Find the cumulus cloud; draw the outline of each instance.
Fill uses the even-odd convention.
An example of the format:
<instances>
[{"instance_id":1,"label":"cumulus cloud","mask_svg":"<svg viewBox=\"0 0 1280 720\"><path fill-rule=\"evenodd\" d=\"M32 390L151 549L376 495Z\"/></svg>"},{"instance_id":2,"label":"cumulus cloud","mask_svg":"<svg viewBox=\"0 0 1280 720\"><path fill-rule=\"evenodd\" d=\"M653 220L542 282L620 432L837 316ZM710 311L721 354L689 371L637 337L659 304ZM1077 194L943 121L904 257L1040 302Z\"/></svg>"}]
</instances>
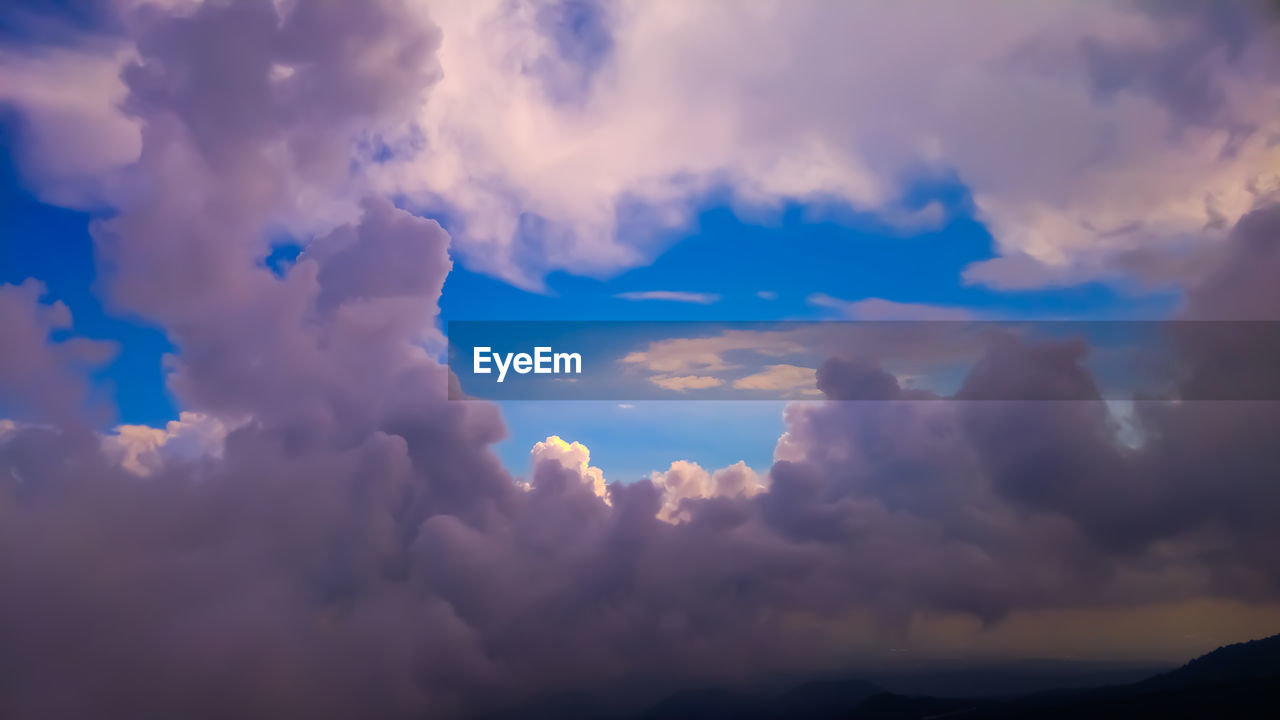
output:
<instances>
[{"instance_id":1,"label":"cumulus cloud","mask_svg":"<svg viewBox=\"0 0 1280 720\"><path fill-rule=\"evenodd\" d=\"M651 473L649 480L661 495L661 505L656 517L666 522L675 523L690 516L681 510L681 503L687 499L723 497L728 498L749 497L765 490L767 481L742 461L710 473L695 462L681 460L673 462L667 471ZM608 502L608 489L602 469L590 465L590 450L580 442L569 442L558 436L551 436L534 444L530 454L537 475L541 463L548 462L574 476L597 496Z\"/></svg>"},{"instance_id":2,"label":"cumulus cloud","mask_svg":"<svg viewBox=\"0 0 1280 720\"><path fill-rule=\"evenodd\" d=\"M385 166L385 185L424 199L443 197L463 219L462 252L492 272L532 286L549 269L600 273L641 262L653 252L653 233L688 222L691 198L725 184L742 204L771 205L784 198L835 199L892 217L907 216L901 196L913 173L954 172L973 192L979 216L993 231L1002 257L969 270L969 280L1007 288L1070 283L1115 275L1115 258L1142 246L1158 258L1214 235L1248 211L1258 191L1276 183L1277 50L1263 4L1190 4L1160 11L1139 3L1010 6L996 1L920 12L914 4L762 3L746 14L732 2L702 3L695 9L643 2L596 7L599 53L567 53L533 9L496 2L436 5L433 15L453 41L441 50L445 79L418 119L427 140ZM582 77L571 94L549 90L549 77ZM619 218L635 219L639 207L645 222L620 231ZM531 241L544 250L536 255L519 250Z\"/></svg>"},{"instance_id":3,"label":"cumulus cloud","mask_svg":"<svg viewBox=\"0 0 1280 720\"><path fill-rule=\"evenodd\" d=\"M557 463L564 469L572 472L598 496L602 498L608 497L606 483L601 468L590 466L590 453L586 446L576 441L571 443L553 435L535 444L530 453L535 469L541 462L548 461Z\"/></svg>"},{"instance_id":4,"label":"cumulus cloud","mask_svg":"<svg viewBox=\"0 0 1280 720\"><path fill-rule=\"evenodd\" d=\"M299 174L332 181L355 163L361 178L422 208L448 210L459 222L458 248L474 266L530 288L552 270L599 275L644 263L663 246L665 231L687 225L699 197L726 185L741 206L776 206L788 199L843 202L908 227L937 221L937 205L912 208L904 200L912 179L952 173L972 191L978 216L994 233L1000 256L967 269L967 280L1009 290L1135 276L1155 282L1185 279L1182 258L1194 257L1280 183L1274 107L1280 94L1274 26L1265 3L1184 4L1172 9L1128 2L1018 6L992 1L920 13L914 4L763 3L747 14L731 2L704 3L695 10L647 1L583 6L578 37L566 32L554 9L496 1L413 4L397 27L348 16L351 28L405 41L404 29L436 24L451 41L432 54L410 44L354 45L356 55L321 56L322 40L347 10L292 12L274 50L247 49L236 68L219 68L225 87L254 96L253 103L222 103L213 88L180 102L195 144L215 157L217 127L262 138L272 123L309 119L308 148L281 146L264 156L279 164L307 158ZM167 82L180 68L160 69L145 31L166 4L125 2L116 25L128 29L57 51L9 53L0 58L1 93L30 119L29 170L66 197L76 184L57 181L126 164L139 155L141 127L156 128L137 92L125 103L126 85ZM338 205L296 188L279 221L309 228L353 218L354 190ZM231 26L264 30L278 15L271 3L245 3ZM354 158L320 153L320 137L360 131L363 150ZM327 62L349 74L322 93L312 80ZM232 77L256 64L265 66L253 89ZM209 13L200 2L169 4L188 19ZM370 103L395 99L404 113L369 113ZM397 68L395 79L362 77L372 66ZM146 73L134 67L145 54L154 56ZM290 120L278 113L286 101L295 112ZM351 125L352 113L378 122ZM436 82L430 100L419 91ZM410 42L437 43L422 34Z\"/></svg>"},{"instance_id":5,"label":"cumulus cloud","mask_svg":"<svg viewBox=\"0 0 1280 720\"><path fill-rule=\"evenodd\" d=\"M358 75L373 56L321 59L301 41L286 40L275 53L245 53L241 67L268 62L253 104L218 110L191 100L187 112L200 111L194 140L212 151L209 128L265 129L283 100L311 119L334 115L333 130L370 99L369 88L397 86L404 112L364 128L361 177L424 208L447 209L459 220L458 249L477 267L532 288L551 270L599 275L645 262L663 245L663 230L684 226L699 195L726 185L742 205L775 205L786 199L842 201L900 223L935 222L936 204L909 210L903 193L919 174L954 173L972 192L979 216L995 235L1000 256L965 270L968 281L1016 289L1133 276L1160 283L1182 278L1181 259L1195 256L1280 182L1274 106L1280 94L1274 27L1265 4L1185 4L1169 10L1136 3L1010 6L988 2L920 13L913 4L762 3L750 14L729 3L708 3L695 10L645 2L585 6L584 37L569 38L550 9L492 1L414 6L401 27L423 27L428 17L453 39L435 57L393 42L381 50L412 84L352 77L327 96L313 89L317 61L334 61ZM58 179L125 164L140 152L141 117L114 71L148 53L146 38L111 36L86 49L4 55L0 63L7 98L32 120L31 171ZM352 218L352 209L314 204L282 213L298 226ZM304 174L329 174L348 166L311 149ZM274 22L275 9L265 3L236 19L237 28ZM145 26L161 13L134 13L122 3L123 27ZM326 32L335 12L283 35ZM398 28L355 22L351 26L396 37ZM198 18L200 3L178 4L181 13ZM439 80L429 103L418 90ZM123 82L142 82L141 73L130 69Z\"/></svg>"},{"instance_id":6,"label":"cumulus cloud","mask_svg":"<svg viewBox=\"0 0 1280 720\"><path fill-rule=\"evenodd\" d=\"M130 472L140 476L147 476L160 470L166 463L175 464L207 457L222 458L224 442L230 427L220 419L200 413L183 411L177 420L169 421L163 429L142 425L118 425L102 438L103 453Z\"/></svg>"},{"instance_id":7,"label":"cumulus cloud","mask_svg":"<svg viewBox=\"0 0 1280 720\"><path fill-rule=\"evenodd\" d=\"M750 497L766 490L766 481L742 461L710 473L694 462L681 460L673 462L666 471L651 473L649 480L662 493L662 505L657 517L666 522L675 523L692 518L690 513L681 507L685 500L693 499Z\"/></svg>"}]
</instances>

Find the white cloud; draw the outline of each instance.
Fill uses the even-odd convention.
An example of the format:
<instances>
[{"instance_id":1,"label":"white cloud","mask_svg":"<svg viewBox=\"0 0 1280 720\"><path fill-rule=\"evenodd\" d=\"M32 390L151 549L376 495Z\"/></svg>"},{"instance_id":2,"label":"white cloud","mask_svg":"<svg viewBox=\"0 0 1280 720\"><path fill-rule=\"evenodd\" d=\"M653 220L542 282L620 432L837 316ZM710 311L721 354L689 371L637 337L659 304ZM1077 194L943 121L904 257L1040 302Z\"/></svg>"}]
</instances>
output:
<instances>
[{"instance_id":1,"label":"white cloud","mask_svg":"<svg viewBox=\"0 0 1280 720\"><path fill-rule=\"evenodd\" d=\"M717 497L754 496L767 488L765 479L742 461L730 466L709 473L697 463L678 459L665 472L652 472L649 479L662 493L662 506L658 514L659 519L672 523L677 523L687 518L687 512L682 511L681 504L684 500Z\"/></svg>"},{"instance_id":2,"label":"white cloud","mask_svg":"<svg viewBox=\"0 0 1280 720\"><path fill-rule=\"evenodd\" d=\"M42 189L45 199L65 204L91 204L99 200L98 185L106 176L137 160L141 151L141 128L137 121L126 116L119 108L128 91L120 77L121 64L133 56L128 47L95 43L83 49L45 48L24 52L0 51L0 102L13 103L23 115L23 142L16 148L21 169Z\"/></svg>"},{"instance_id":3,"label":"white cloud","mask_svg":"<svg viewBox=\"0 0 1280 720\"><path fill-rule=\"evenodd\" d=\"M721 379L711 376L685 375L687 376L657 376L649 378L650 382L665 389L681 392L693 389L704 389L724 384Z\"/></svg>"},{"instance_id":4,"label":"white cloud","mask_svg":"<svg viewBox=\"0 0 1280 720\"><path fill-rule=\"evenodd\" d=\"M738 389L775 391L780 393L795 392L806 394L821 394L816 385L816 369L788 364L774 364L757 373L746 376L735 381L732 386Z\"/></svg>"},{"instance_id":5,"label":"white cloud","mask_svg":"<svg viewBox=\"0 0 1280 720\"><path fill-rule=\"evenodd\" d=\"M972 269L969 279L1005 287L1078 281L1114 271L1114 256L1138 246L1179 245L1237 218L1280 170L1280 147L1269 141L1280 128L1277 50L1266 31L1240 37L1233 53L1207 10L1147 12L1139 3L903 3L755 2L747 12L736 2L660 3L639 0L606 6L613 49L591 73L563 57L528 5L470 1L433 4L430 13L444 29L443 79L419 117L422 152L378 168L379 183L427 203L444 197L466 224L459 245L474 264L529 286L551 269L597 274L640 264L655 252L651 232L687 223L690 197L726 183L740 203L772 205L782 198L834 198L909 224L937 222L936 208L910 213L900 197L908 179L920 171L954 172L972 190L978 213L994 232L1001 255L1028 257L1040 272L1025 276L996 262ZM541 254L517 253L524 212L546 221ZM548 90L549 79L574 74L587 78L570 97ZM638 231L630 206L648 206ZM619 232L618 217L629 218L631 232Z\"/></svg>"},{"instance_id":6,"label":"white cloud","mask_svg":"<svg viewBox=\"0 0 1280 720\"><path fill-rule=\"evenodd\" d=\"M221 419L201 413L183 411L178 420L169 421L163 429L142 425L119 425L101 439L102 450L123 468L139 476L148 476L162 468L166 462L194 460L203 457L222 458L224 440L230 429Z\"/></svg>"},{"instance_id":7,"label":"white cloud","mask_svg":"<svg viewBox=\"0 0 1280 720\"><path fill-rule=\"evenodd\" d=\"M662 494L662 505L656 517L668 522L679 522L684 516L680 510L680 504L684 499L719 497L753 496L767 488L767 480L741 461L733 465L709 473L696 463L678 459L664 472L652 472L649 478ZM608 501L608 489L602 470L590 465L590 453L588 448L580 442L568 442L559 436L553 435L533 446L530 454L535 467L542 461L551 461L574 473L600 497Z\"/></svg>"},{"instance_id":8,"label":"white cloud","mask_svg":"<svg viewBox=\"0 0 1280 720\"><path fill-rule=\"evenodd\" d=\"M850 319L864 321L902 321L967 320L974 319L974 313L963 308L937 305L899 302L878 298L871 298L855 301L846 301L821 293L816 293L806 298L811 305L837 310Z\"/></svg>"},{"instance_id":9,"label":"white cloud","mask_svg":"<svg viewBox=\"0 0 1280 720\"><path fill-rule=\"evenodd\" d=\"M637 301L657 300L698 304L711 304L717 302L720 298L718 294L676 291L631 291L617 294L615 297L626 300Z\"/></svg>"},{"instance_id":10,"label":"white cloud","mask_svg":"<svg viewBox=\"0 0 1280 720\"><path fill-rule=\"evenodd\" d=\"M556 434L534 444L530 454L534 466L541 462L549 460L559 463L562 467L577 474L580 480L591 488L596 495L602 498L607 498L607 488L602 469L590 465L590 453L588 448L580 442L568 442Z\"/></svg>"},{"instance_id":11,"label":"white cloud","mask_svg":"<svg viewBox=\"0 0 1280 720\"><path fill-rule=\"evenodd\" d=\"M621 361L625 364L641 367L654 372L673 374L724 370L736 366L724 357L726 353L734 351L750 351L772 357L782 357L802 352L806 347L798 341L794 332L779 331L726 330L714 336L695 338L678 338L655 341L648 344L645 350L628 353Z\"/></svg>"},{"instance_id":12,"label":"white cloud","mask_svg":"<svg viewBox=\"0 0 1280 720\"><path fill-rule=\"evenodd\" d=\"M903 191L921 173L952 173L971 190L977 213L995 235L999 257L968 269L966 280L1003 288L1035 287L1145 272L1121 261L1138 248L1160 257L1213 239L1280 181L1279 51L1266 18L1249 18L1250 7L1183 6L1155 10L1143 3L1018 3L984 0L962 3L843 3L760 0L747 11L731 0L684 3L631 0L603 6L610 50L590 60L562 51L534 4L489 0L456 0L418 5L443 30L442 77L408 122L377 129L376 139L394 154L388 162L367 163L352 181L351 193L373 189L402 196L425 210L446 205L460 225L455 247L472 265L529 288L553 269L596 276L643 264L661 250L664 230L687 226L697 197L726 186L739 206L777 208L784 199L838 200L914 230L942 221L941 207L905 203ZM138 123L121 110L120 67L135 54L126 42L94 40L77 48L0 55L0 96L28 116L34 141L22 149L24 170L44 184L45 195L63 202L86 201L86 189L139 156ZM349 219L350 207L307 208L320 225Z\"/></svg>"}]
</instances>

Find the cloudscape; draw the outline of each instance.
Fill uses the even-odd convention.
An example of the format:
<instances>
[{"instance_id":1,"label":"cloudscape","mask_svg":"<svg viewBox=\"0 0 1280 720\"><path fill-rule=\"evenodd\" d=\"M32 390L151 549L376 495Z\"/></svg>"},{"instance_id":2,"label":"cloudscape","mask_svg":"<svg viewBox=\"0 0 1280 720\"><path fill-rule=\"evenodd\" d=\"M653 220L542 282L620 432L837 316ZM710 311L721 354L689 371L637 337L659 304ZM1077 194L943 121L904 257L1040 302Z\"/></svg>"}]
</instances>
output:
<instances>
[{"instance_id":1,"label":"cloudscape","mask_svg":"<svg viewBox=\"0 0 1280 720\"><path fill-rule=\"evenodd\" d=\"M102 2L7 2L0 11L0 717L25 718L184 718L762 717L811 681L837 682L858 701L821 716L815 704L775 716L850 717L890 705L904 718L977 710L906 697L992 696L1136 681L1231 644L1280 634L1280 16L1273 2L879 2L878 0L103 0ZM1141 691L1167 690L1231 655L1209 655ZM1233 650L1280 678L1280 648ZM759 693L743 710L715 692Z\"/></svg>"}]
</instances>

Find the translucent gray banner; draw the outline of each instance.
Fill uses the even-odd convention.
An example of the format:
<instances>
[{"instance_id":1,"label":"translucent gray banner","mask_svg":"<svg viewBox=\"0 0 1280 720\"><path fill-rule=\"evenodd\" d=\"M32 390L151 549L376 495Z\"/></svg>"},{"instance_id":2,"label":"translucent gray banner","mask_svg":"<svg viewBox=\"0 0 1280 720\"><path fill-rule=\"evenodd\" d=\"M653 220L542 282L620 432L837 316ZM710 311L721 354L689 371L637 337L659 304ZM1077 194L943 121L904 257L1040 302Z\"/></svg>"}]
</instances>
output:
<instances>
[{"instance_id":1,"label":"translucent gray banner","mask_svg":"<svg viewBox=\"0 0 1280 720\"><path fill-rule=\"evenodd\" d=\"M448 323L451 399L528 400L762 400L766 399L915 400L1280 400L1280 321L1089 321L757 322L528 322L456 321Z\"/></svg>"}]
</instances>

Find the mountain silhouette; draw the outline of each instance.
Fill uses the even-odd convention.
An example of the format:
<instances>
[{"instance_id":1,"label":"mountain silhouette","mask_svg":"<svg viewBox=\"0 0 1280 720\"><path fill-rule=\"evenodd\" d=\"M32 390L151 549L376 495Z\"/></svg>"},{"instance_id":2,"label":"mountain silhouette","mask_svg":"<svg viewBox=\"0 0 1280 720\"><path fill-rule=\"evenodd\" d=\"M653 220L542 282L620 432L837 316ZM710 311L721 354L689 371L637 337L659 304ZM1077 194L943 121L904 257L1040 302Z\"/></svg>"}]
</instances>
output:
<instances>
[{"instance_id":1,"label":"mountain silhouette","mask_svg":"<svg viewBox=\"0 0 1280 720\"><path fill-rule=\"evenodd\" d=\"M1066 720L1073 717L1097 720L1156 718L1171 720L1280 717L1280 635L1221 647L1178 668L1135 682L1093 688L1046 691L1013 697L1001 696L969 698L924 696L887 692L877 685L859 679L809 682L777 695L718 689L689 690L676 693L639 715L635 720L772 720L786 718L813 718L822 720Z\"/></svg>"},{"instance_id":2,"label":"mountain silhouette","mask_svg":"<svg viewBox=\"0 0 1280 720\"><path fill-rule=\"evenodd\" d=\"M928 718L954 718L958 720L1065 720L1072 717L1099 720L1158 718L1169 720L1280 717L1280 635L1257 640L1221 647L1176 669L1135 683L1091 689L1038 693L1008 700L982 699L952 699L884 694L869 699L846 717L850 720L924 720Z\"/></svg>"},{"instance_id":3,"label":"mountain silhouette","mask_svg":"<svg viewBox=\"0 0 1280 720\"><path fill-rule=\"evenodd\" d=\"M1280 676L1280 634L1247 642L1225 646L1194 659L1177 669L1135 684L1135 688L1141 688L1146 691L1170 690L1194 686L1221 684L1252 679Z\"/></svg>"}]
</instances>

